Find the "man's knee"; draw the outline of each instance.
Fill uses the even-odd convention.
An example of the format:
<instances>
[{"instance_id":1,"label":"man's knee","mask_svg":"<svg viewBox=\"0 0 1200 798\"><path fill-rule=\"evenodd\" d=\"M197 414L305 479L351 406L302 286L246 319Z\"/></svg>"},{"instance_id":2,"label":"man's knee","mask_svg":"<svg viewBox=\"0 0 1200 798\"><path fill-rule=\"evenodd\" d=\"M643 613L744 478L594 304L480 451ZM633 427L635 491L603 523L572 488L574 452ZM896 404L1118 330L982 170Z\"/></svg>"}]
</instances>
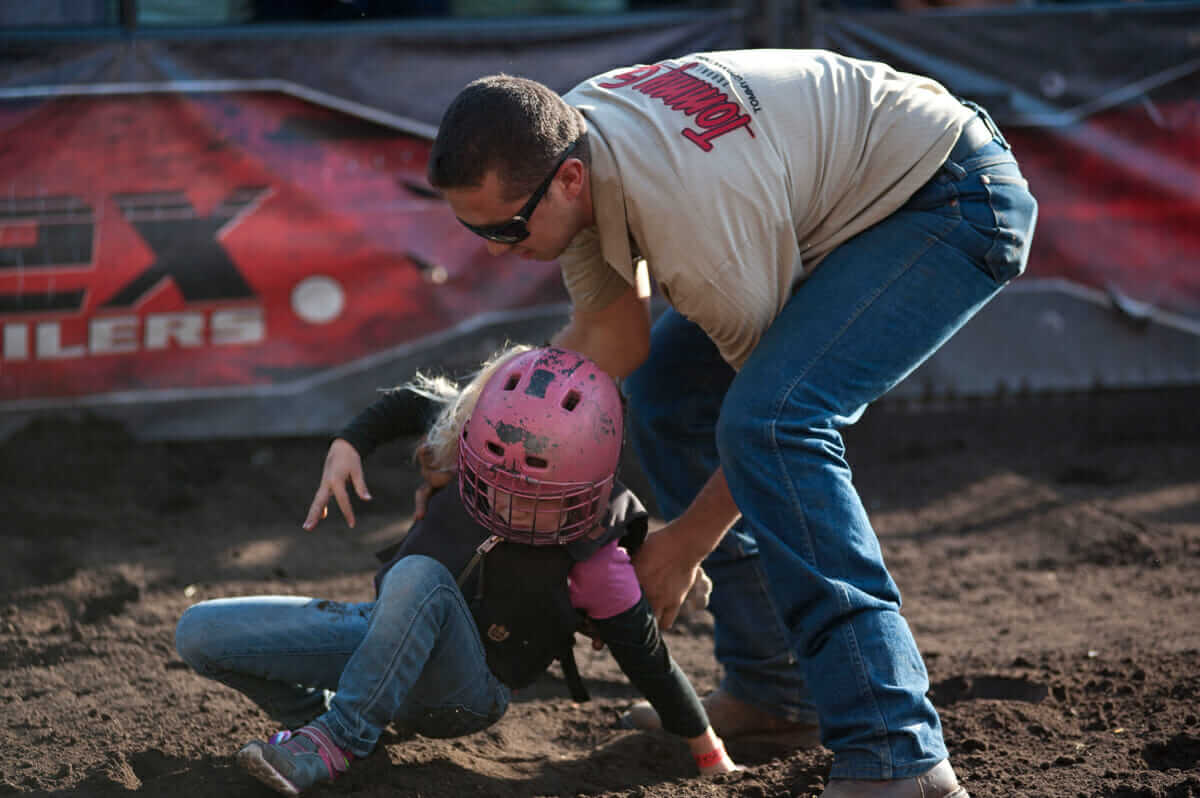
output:
<instances>
[{"instance_id":1,"label":"man's knee","mask_svg":"<svg viewBox=\"0 0 1200 798\"><path fill-rule=\"evenodd\" d=\"M744 394L736 390L736 386L729 393L716 421L715 431L716 445L723 466L729 467L741 460L754 449L765 443L764 432L771 421L765 407L760 406L759 397Z\"/></svg>"},{"instance_id":2,"label":"man's knee","mask_svg":"<svg viewBox=\"0 0 1200 798\"><path fill-rule=\"evenodd\" d=\"M762 385L755 381L738 379L732 386L722 407L716 426L717 446L724 463L726 457L759 445L776 445L781 431L789 438L807 438L824 439L836 429L838 412L818 390L802 381L790 386L785 393L779 393L779 386Z\"/></svg>"}]
</instances>

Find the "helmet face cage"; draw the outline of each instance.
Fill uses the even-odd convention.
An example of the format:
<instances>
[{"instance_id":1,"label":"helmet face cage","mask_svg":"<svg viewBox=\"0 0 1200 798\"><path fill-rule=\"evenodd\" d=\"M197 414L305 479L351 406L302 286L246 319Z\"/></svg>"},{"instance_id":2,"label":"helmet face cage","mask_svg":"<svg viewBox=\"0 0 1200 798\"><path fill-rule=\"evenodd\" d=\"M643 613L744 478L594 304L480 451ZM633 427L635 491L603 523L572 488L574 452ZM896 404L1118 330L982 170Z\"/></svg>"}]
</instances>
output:
<instances>
[{"instance_id":1,"label":"helmet face cage","mask_svg":"<svg viewBox=\"0 0 1200 798\"><path fill-rule=\"evenodd\" d=\"M510 541L532 545L550 545L567 543L586 535L599 521L613 483L613 475L600 482L553 482L515 474L481 458L460 438L459 487L465 508L471 517L490 531Z\"/></svg>"},{"instance_id":2,"label":"helmet face cage","mask_svg":"<svg viewBox=\"0 0 1200 798\"><path fill-rule=\"evenodd\" d=\"M592 361L575 352L549 347L520 353L498 367L481 388L473 410L463 426L458 441L459 488L464 507L475 521L503 539L534 545L564 544L590 533L605 515L619 459L623 428L621 398L613 380Z\"/></svg>"}]
</instances>

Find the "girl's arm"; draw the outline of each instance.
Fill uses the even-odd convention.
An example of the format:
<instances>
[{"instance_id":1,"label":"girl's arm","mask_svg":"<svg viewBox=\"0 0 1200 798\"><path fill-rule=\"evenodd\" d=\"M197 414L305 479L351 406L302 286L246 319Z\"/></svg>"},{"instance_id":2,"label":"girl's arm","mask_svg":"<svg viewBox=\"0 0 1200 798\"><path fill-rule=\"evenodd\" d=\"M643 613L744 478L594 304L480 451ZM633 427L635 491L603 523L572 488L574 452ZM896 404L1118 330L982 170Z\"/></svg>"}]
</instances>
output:
<instances>
[{"instance_id":1,"label":"girl's arm","mask_svg":"<svg viewBox=\"0 0 1200 798\"><path fill-rule=\"evenodd\" d=\"M722 742L713 730L691 683L672 659L660 634L649 604L643 596L629 609L609 618L591 619L591 625L597 638L607 645L623 672L658 712L665 730L686 738L702 775L709 775L738 769L725 752Z\"/></svg>"},{"instance_id":2,"label":"girl's arm","mask_svg":"<svg viewBox=\"0 0 1200 798\"><path fill-rule=\"evenodd\" d=\"M428 425L431 410L429 401L407 390L394 389L382 393L378 399L352 419L335 437L348 441L364 459L379 446L403 436L423 433Z\"/></svg>"},{"instance_id":3,"label":"girl's arm","mask_svg":"<svg viewBox=\"0 0 1200 798\"><path fill-rule=\"evenodd\" d=\"M363 475L362 460L379 446L405 434L411 434L424 423L428 410L425 400L408 391L392 390L383 394L371 405L361 412L336 435L328 450L320 483L302 527L311 532L326 515L329 502L334 499L350 527L356 526L352 504L346 486L350 483L361 500L367 501L371 498Z\"/></svg>"}]
</instances>

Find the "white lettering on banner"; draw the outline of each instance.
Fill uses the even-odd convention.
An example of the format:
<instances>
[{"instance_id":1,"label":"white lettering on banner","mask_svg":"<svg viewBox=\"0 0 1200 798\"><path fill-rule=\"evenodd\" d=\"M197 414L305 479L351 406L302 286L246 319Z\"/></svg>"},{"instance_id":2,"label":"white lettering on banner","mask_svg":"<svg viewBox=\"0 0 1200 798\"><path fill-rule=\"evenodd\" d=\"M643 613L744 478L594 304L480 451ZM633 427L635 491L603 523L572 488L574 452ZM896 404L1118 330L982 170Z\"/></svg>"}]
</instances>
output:
<instances>
[{"instance_id":1,"label":"white lettering on banner","mask_svg":"<svg viewBox=\"0 0 1200 798\"><path fill-rule=\"evenodd\" d=\"M145 333L145 346L147 350L159 350L167 348L173 340L177 346L184 348L202 347L204 340L205 319L203 314L198 312L174 312L154 315L147 318Z\"/></svg>"},{"instance_id":2,"label":"white lettering on banner","mask_svg":"<svg viewBox=\"0 0 1200 798\"><path fill-rule=\"evenodd\" d=\"M82 357L86 351L84 345L74 345L64 349L61 345L61 328L58 322L44 322L36 325L36 343L38 359L50 360Z\"/></svg>"},{"instance_id":3,"label":"white lettering on banner","mask_svg":"<svg viewBox=\"0 0 1200 798\"><path fill-rule=\"evenodd\" d=\"M191 349L203 347L256 344L266 340L265 312L261 306L204 312L179 312L97 317L89 320L86 343L64 345L62 321L47 321L34 323L34 352L30 351L30 323L10 322L2 326L2 359L8 362L76 359L91 356L128 354L140 351L161 351L172 347Z\"/></svg>"},{"instance_id":4,"label":"white lettering on banner","mask_svg":"<svg viewBox=\"0 0 1200 798\"><path fill-rule=\"evenodd\" d=\"M216 345L253 344L262 342L266 337L265 319L261 307L217 311L213 313L211 322L212 334L212 343Z\"/></svg>"},{"instance_id":5,"label":"white lettering on banner","mask_svg":"<svg viewBox=\"0 0 1200 798\"><path fill-rule=\"evenodd\" d=\"M116 354L134 352L138 349L138 330L139 320L137 316L124 316L108 317L92 319L89 325L89 350L91 354Z\"/></svg>"},{"instance_id":6,"label":"white lettering on banner","mask_svg":"<svg viewBox=\"0 0 1200 798\"><path fill-rule=\"evenodd\" d=\"M28 336L29 332L27 326L22 324L15 324L11 325L5 325L3 339L3 360L16 361L28 359Z\"/></svg>"}]
</instances>

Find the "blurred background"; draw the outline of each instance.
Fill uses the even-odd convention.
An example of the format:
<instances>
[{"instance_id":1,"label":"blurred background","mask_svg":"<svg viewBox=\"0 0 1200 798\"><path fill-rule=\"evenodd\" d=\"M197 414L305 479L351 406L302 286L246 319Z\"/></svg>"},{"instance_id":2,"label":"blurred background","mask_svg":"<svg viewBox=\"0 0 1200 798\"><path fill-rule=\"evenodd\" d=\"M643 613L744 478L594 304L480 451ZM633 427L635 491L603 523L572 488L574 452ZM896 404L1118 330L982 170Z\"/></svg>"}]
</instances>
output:
<instances>
[{"instance_id":1,"label":"blurred background","mask_svg":"<svg viewBox=\"0 0 1200 798\"><path fill-rule=\"evenodd\" d=\"M556 266L488 256L425 181L425 160L443 108L465 83L483 74L506 72L538 79L561 92L603 70L709 50L751 47L826 48L932 76L961 96L987 106L1012 144L1041 206L1030 270L884 401L915 408L1038 397L1194 387L1200 377L1200 3L871 0L766 0L730 2L619 0L49 0L0 5L0 441L39 418L96 416L124 424L137 438L171 440L327 434L418 368L461 376L507 340L541 342L565 320L566 298ZM423 408L413 402L413 432L421 428Z\"/></svg>"}]
</instances>

